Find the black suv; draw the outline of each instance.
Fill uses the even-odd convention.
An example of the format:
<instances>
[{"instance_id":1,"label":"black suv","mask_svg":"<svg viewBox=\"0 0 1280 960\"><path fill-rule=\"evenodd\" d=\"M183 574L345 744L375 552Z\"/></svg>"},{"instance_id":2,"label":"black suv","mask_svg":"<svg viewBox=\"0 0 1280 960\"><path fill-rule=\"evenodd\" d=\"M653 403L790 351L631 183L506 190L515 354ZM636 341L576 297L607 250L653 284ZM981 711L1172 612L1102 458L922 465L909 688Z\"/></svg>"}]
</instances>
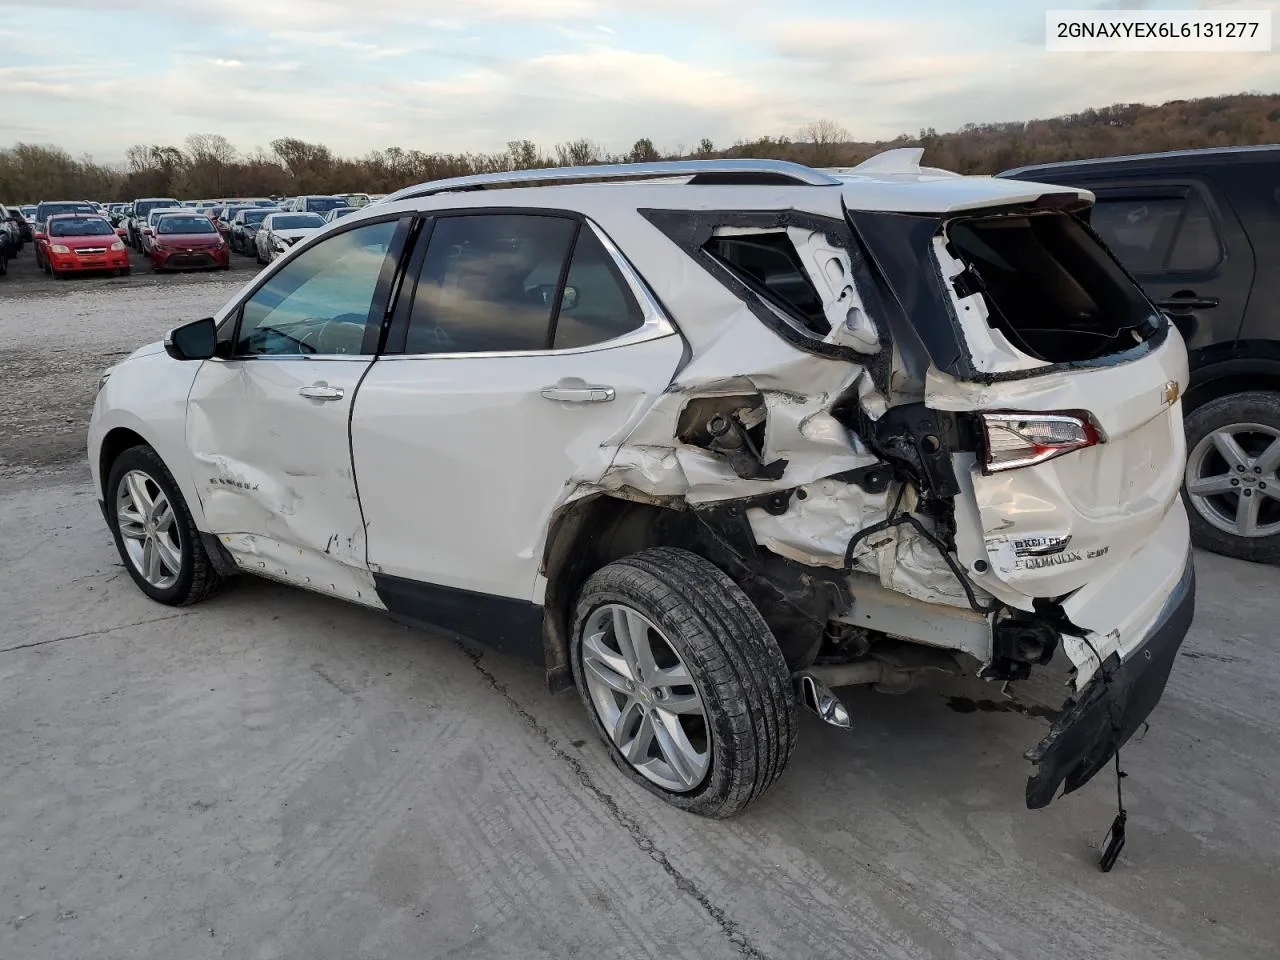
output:
<instances>
[{"instance_id":1,"label":"black suv","mask_svg":"<svg viewBox=\"0 0 1280 960\"><path fill-rule=\"evenodd\" d=\"M1182 331L1190 353L1191 385L1184 399L1188 460L1184 489L1195 543L1212 551L1254 561L1280 561L1280 269L1280 145L1192 150L1034 165L1006 171L997 176L1088 188L1098 197L1090 222L1113 253Z\"/></svg>"}]
</instances>

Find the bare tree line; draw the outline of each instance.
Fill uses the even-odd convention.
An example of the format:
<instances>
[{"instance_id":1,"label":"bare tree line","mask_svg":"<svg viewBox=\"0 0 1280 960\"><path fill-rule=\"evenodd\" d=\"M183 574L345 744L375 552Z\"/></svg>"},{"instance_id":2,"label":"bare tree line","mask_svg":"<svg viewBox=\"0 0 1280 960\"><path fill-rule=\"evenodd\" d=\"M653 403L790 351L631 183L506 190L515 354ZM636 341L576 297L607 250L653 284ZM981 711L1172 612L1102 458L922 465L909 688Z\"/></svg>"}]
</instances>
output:
<instances>
[{"instance_id":1,"label":"bare tree line","mask_svg":"<svg viewBox=\"0 0 1280 960\"><path fill-rule=\"evenodd\" d=\"M0 151L0 199L12 203L65 198L127 200L143 196L211 197L359 191L389 192L409 184L465 174L546 167L688 158L749 157L786 159L815 166L851 166L881 150L906 146L923 146L928 164L966 173L987 174L1028 163L1161 150L1280 142L1280 95L1252 94L1169 102L1161 105L1119 104L1046 120L965 125L960 130L941 134L930 128L889 141L854 141L847 130L831 120L816 120L790 136L767 136L721 148L705 137L693 149L683 145L661 152L647 136L639 139L625 153L611 153L587 138L560 143L547 150L528 140L511 141L503 151L488 153L448 153L389 147L358 157L342 157L324 145L284 136L245 154L219 134L192 134L180 145L139 144L128 148L123 165L102 164L54 146L20 143Z\"/></svg>"}]
</instances>

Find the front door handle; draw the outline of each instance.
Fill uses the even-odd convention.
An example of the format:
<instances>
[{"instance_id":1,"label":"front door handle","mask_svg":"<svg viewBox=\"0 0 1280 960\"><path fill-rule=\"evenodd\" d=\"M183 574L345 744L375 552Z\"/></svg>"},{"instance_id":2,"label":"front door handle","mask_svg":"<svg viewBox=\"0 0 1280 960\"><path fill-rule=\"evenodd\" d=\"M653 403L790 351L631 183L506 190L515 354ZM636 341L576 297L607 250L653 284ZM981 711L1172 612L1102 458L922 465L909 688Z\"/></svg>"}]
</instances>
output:
<instances>
[{"instance_id":1,"label":"front door handle","mask_svg":"<svg viewBox=\"0 0 1280 960\"><path fill-rule=\"evenodd\" d=\"M344 388L331 386L324 384L314 384L299 388L298 393L305 398L322 401L330 401L342 399L344 395Z\"/></svg>"},{"instance_id":2,"label":"front door handle","mask_svg":"<svg viewBox=\"0 0 1280 960\"><path fill-rule=\"evenodd\" d=\"M1174 297L1154 301L1156 306L1163 310L1196 309L1208 309L1216 307L1220 304L1220 298L1187 296L1188 297Z\"/></svg>"},{"instance_id":3,"label":"front door handle","mask_svg":"<svg viewBox=\"0 0 1280 960\"><path fill-rule=\"evenodd\" d=\"M574 403L585 403L608 402L613 401L617 395L615 389L609 386L599 385L567 386L556 385L542 388L541 393L542 397L549 400Z\"/></svg>"}]
</instances>

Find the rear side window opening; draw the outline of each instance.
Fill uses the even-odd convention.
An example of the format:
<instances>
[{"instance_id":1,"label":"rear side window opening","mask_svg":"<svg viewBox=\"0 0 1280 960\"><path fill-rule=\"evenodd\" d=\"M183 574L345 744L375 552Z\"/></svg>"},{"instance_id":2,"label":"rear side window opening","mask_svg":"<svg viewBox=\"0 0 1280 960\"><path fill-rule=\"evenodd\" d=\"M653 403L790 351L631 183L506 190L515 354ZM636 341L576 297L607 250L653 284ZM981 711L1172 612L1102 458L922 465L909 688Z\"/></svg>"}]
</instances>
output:
<instances>
[{"instance_id":1,"label":"rear side window opening","mask_svg":"<svg viewBox=\"0 0 1280 960\"><path fill-rule=\"evenodd\" d=\"M946 234L951 254L967 268L953 280L959 297L981 292L988 308L988 323L1003 334L1014 347L1031 357L1050 364L1090 361L1131 348L1147 339L1157 328L1152 307L1128 275L1080 222L1065 212L955 219L948 224Z\"/></svg>"},{"instance_id":2,"label":"rear side window opening","mask_svg":"<svg viewBox=\"0 0 1280 960\"><path fill-rule=\"evenodd\" d=\"M800 321L805 329L817 336L824 337L832 331L824 309L823 301L810 279L790 237L783 231L713 236L703 248L760 296L786 311Z\"/></svg>"}]
</instances>

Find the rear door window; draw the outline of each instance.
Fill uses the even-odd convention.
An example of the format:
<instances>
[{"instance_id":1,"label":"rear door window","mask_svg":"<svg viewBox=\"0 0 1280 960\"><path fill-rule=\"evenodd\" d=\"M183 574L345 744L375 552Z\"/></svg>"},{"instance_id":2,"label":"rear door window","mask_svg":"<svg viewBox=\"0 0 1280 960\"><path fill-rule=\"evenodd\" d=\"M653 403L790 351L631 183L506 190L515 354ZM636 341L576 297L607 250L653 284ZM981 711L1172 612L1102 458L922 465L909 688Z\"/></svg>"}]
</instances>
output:
<instances>
[{"instance_id":1,"label":"rear door window","mask_svg":"<svg viewBox=\"0 0 1280 960\"><path fill-rule=\"evenodd\" d=\"M516 214L442 216L435 223L416 286L403 353L414 354L512 352L544 350L550 347L553 316L557 314L556 295L579 223L566 217Z\"/></svg>"},{"instance_id":2,"label":"rear door window","mask_svg":"<svg viewBox=\"0 0 1280 960\"><path fill-rule=\"evenodd\" d=\"M1151 276L1166 273L1191 273L1212 271L1222 260L1222 241L1208 205L1200 190L1186 189L1184 196L1132 196L1099 194L1091 219L1094 229L1125 267L1135 275Z\"/></svg>"},{"instance_id":3,"label":"rear door window","mask_svg":"<svg viewBox=\"0 0 1280 960\"><path fill-rule=\"evenodd\" d=\"M580 348L612 340L640 327L644 320L641 308L625 282L616 264L593 229L585 225L578 235L568 273L559 313L554 319L553 349Z\"/></svg>"}]
</instances>

